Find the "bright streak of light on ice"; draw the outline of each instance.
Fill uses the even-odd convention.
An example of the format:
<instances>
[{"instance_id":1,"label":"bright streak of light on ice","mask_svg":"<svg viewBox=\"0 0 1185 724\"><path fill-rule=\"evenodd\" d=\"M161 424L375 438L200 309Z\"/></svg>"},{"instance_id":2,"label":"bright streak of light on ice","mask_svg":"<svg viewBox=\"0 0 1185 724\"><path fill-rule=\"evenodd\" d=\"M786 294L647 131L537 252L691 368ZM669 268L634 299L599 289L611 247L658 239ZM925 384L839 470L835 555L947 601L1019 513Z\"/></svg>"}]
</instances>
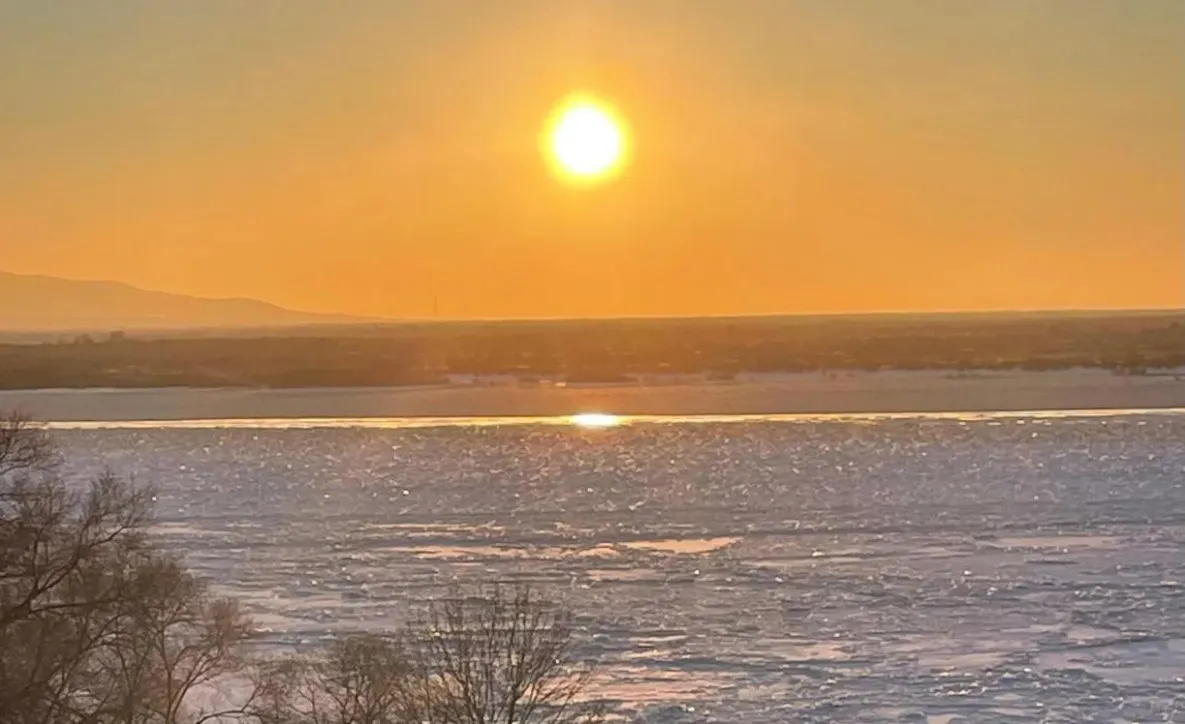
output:
<instances>
[{"instance_id":1,"label":"bright streak of light on ice","mask_svg":"<svg viewBox=\"0 0 1185 724\"><path fill-rule=\"evenodd\" d=\"M574 414L570 419L573 425L584 428L607 428L617 426L623 424L623 418L612 414L593 412Z\"/></svg>"}]
</instances>

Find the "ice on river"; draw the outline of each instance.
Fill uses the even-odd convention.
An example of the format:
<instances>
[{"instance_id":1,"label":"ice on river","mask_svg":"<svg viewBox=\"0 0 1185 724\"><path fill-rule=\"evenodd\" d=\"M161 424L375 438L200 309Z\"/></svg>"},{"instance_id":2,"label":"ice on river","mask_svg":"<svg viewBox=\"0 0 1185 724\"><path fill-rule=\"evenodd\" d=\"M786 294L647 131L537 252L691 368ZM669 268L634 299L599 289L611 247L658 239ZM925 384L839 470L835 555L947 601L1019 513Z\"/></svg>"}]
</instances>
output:
<instances>
[{"instance_id":1,"label":"ice on river","mask_svg":"<svg viewBox=\"0 0 1185 724\"><path fill-rule=\"evenodd\" d=\"M109 468L157 485L161 535L217 586L245 600L272 645L315 644L340 631L389 626L453 581L520 579L546 586L577 611L589 654L602 662L597 688L633 720L649 722L1185 722L1185 412L1075 415L1005 415L648 421L592 429L552 424L401 426L397 424L123 427L59 430L73 473Z\"/></svg>"}]
</instances>

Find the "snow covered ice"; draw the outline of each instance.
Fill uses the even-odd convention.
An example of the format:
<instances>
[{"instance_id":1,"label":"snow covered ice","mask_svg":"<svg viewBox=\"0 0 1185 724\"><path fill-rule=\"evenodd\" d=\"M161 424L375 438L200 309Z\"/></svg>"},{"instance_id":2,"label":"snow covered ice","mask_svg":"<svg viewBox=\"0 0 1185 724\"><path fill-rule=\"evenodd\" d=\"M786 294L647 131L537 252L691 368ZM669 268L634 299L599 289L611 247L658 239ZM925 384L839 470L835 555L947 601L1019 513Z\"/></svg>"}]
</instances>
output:
<instances>
[{"instance_id":1,"label":"snow covered ice","mask_svg":"<svg viewBox=\"0 0 1185 724\"><path fill-rule=\"evenodd\" d=\"M629 719L647 722L1185 722L1185 412L1077 415L913 416L641 422L598 430L551 424L405 426L397 424L95 427L57 431L73 475L109 468L158 487L159 532L196 570L245 602L271 645L315 645L337 631L388 627L450 583L512 578L536 582L578 613L589 654L602 663L596 694L612 698Z\"/></svg>"}]
</instances>

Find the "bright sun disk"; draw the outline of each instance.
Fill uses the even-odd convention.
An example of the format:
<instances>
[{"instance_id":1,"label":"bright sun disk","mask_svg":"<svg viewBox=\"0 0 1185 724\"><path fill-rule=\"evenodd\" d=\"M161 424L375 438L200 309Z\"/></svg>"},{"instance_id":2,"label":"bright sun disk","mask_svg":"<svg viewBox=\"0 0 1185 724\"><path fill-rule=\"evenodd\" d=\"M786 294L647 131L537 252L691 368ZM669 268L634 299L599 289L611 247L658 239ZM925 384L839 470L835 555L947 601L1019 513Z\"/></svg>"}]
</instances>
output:
<instances>
[{"instance_id":1,"label":"bright sun disk","mask_svg":"<svg viewBox=\"0 0 1185 724\"><path fill-rule=\"evenodd\" d=\"M554 115L546 136L546 151L555 166L564 174L575 179L593 180L605 177L619 169L625 153L625 136L621 123L611 111L597 101L583 98L570 101L560 107Z\"/></svg>"}]
</instances>

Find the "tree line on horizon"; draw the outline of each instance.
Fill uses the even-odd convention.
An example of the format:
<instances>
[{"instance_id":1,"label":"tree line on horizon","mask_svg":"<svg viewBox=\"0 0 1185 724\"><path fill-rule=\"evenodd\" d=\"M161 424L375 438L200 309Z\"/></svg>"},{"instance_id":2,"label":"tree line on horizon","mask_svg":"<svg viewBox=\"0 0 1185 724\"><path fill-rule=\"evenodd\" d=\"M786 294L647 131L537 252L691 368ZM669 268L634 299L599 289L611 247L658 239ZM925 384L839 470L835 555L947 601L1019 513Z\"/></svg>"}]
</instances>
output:
<instances>
[{"instance_id":1,"label":"tree line on horizon","mask_svg":"<svg viewBox=\"0 0 1185 724\"><path fill-rule=\"evenodd\" d=\"M0 389L191 386L316 387L440 384L451 374L508 374L578 382L625 382L641 374L703 374L724 381L744 372L777 372L911 370L1053 370L1086 367L1133 373L1161 368L1185 368L1185 330L1178 319L1168 315L1108 317L894 320L697 320L573 322L532 325L496 324L422 326L391 333L321 336L306 331L297 336L152 338L115 334L98 341L88 338L68 344L0 344Z\"/></svg>"}]
</instances>

